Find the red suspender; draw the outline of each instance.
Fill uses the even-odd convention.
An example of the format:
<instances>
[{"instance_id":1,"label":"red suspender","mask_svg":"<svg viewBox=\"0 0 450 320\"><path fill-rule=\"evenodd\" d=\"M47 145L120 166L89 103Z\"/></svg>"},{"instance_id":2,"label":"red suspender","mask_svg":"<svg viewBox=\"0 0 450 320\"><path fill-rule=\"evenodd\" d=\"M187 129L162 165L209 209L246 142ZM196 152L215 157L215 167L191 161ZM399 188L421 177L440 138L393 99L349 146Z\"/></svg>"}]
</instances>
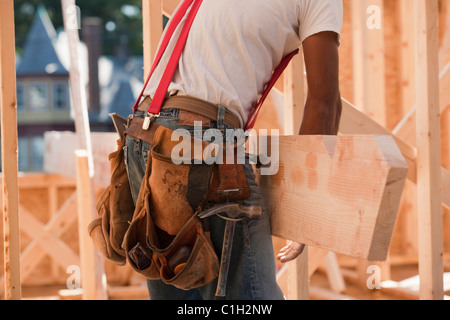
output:
<instances>
[{"instance_id":1,"label":"red suspender","mask_svg":"<svg viewBox=\"0 0 450 320\"><path fill-rule=\"evenodd\" d=\"M151 77L154 71L161 59L175 30L185 15L190 6L194 2L179 37L164 73L147 112L152 115L158 115L160 111L174 73L177 67L180 57L185 45L192 24L202 2L202 0L184 0L179 9L172 18L171 22L168 26L159 48L150 72L143 89L138 99L133 107L133 112L135 112L139 106L140 101ZM291 60L299 52L299 48L282 59L281 63L274 71L271 78L264 91L260 99L250 115L247 124L244 126L246 131L253 128L262 105L271 90Z\"/></svg>"},{"instance_id":2,"label":"red suspender","mask_svg":"<svg viewBox=\"0 0 450 320\"><path fill-rule=\"evenodd\" d=\"M299 53L299 49L295 50L285 57L284 57L279 65L274 71L271 78L266 87L260 99L255 107L251 113L245 126L245 131L250 130L254 127L257 117L262 106L270 91L273 87L289 63L295 55Z\"/></svg>"},{"instance_id":3,"label":"red suspender","mask_svg":"<svg viewBox=\"0 0 450 320\"><path fill-rule=\"evenodd\" d=\"M194 0L184 0L179 9L172 18L171 22L168 25L163 39L161 43L154 61L149 75L147 79L143 89L133 108L133 112L135 112L139 106L140 101L149 82L153 73L160 61L177 27L185 15ZM197 12L202 0L195 0L195 10L191 10L190 14L187 19L180 36L179 40L170 60L171 60L172 64L175 63L174 69L175 69L179 58L174 62L175 59L172 59L176 49L177 49L178 43L182 42L184 44L178 50L177 54L181 54L182 48L187 39L187 36L194 17ZM170 85L170 83L173 73L168 81ZM159 111L153 112L158 115ZM164 73L163 79L167 75ZM156 110L156 106L154 106L153 110ZM166 92L164 92L165 97Z\"/></svg>"}]
</instances>

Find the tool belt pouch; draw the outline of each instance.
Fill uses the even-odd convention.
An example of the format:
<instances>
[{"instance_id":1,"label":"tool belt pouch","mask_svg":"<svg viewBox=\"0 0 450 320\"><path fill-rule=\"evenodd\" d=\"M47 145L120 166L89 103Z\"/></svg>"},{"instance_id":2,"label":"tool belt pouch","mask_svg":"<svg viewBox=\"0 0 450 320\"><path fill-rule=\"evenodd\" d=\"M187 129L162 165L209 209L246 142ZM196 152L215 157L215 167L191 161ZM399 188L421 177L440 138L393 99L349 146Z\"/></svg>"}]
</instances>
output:
<instances>
[{"instance_id":1,"label":"tool belt pouch","mask_svg":"<svg viewBox=\"0 0 450 320\"><path fill-rule=\"evenodd\" d=\"M191 164L175 164L171 157L173 148L181 143L171 140L173 131L164 127L160 126L155 133L145 173L136 206L135 215L125 237L123 246L127 253L127 258L131 266L138 272L150 279L161 279L165 282L183 290L187 290L205 285L215 279L218 275L219 263L208 233L204 231L202 222L195 216L194 207L188 199L188 190L190 178ZM192 154L181 154L182 157L193 157ZM204 182L209 184L209 178ZM205 191L204 198L208 195Z\"/></svg>"},{"instance_id":2,"label":"tool belt pouch","mask_svg":"<svg viewBox=\"0 0 450 320\"><path fill-rule=\"evenodd\" d=\"M218 203L242 201L250 197L250 189L248 185L243 165L236 162L236 161L232 164L223 163L214 167L212 175L211 184L209 191L208 198L209 201Z\"/></svg>"},{"instance_id":3,"label":"tool belt pouch","mask_svg":"<svg viewBox=\"0 0 450 320\"><path fill-rule=\"evenodd\" d=\"M135 208L132 197L124 160L124 138L117 141L118 146L117 150L109 155L111 171L111 177L110 184L104 192L98 201L96 207L99 217L90 223L88 227L88 231L94 245L101 254L106 258L119 265L124 265L126 262L126 255L125 251L122 247L123 239L133 215Z\"/></svg>"}]
</instances>

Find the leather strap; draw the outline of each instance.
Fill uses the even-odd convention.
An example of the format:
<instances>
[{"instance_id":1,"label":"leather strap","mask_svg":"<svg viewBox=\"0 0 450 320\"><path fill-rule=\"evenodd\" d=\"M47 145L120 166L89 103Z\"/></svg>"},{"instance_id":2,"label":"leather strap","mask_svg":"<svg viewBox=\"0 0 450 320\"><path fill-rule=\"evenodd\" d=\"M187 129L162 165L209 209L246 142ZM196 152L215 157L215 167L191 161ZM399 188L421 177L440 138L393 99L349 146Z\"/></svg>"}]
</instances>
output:
<instances>
[{"instance_id":1,"label":"leather strap","mask_svg":"<svg viewBox=\"0 0 450 320\"><path fill-rule=\"evenodd\" d=\"M157 123L152 123L152 124L149 129L150 130L142 130L142 125L144 121L143 119L138 117L134 117L131 121L127 129L126 128L125 134L152 144L155 133L159 126Z\"/></svg>"},{"instance_id":2,"label":"leather strap","mask_svg":"<svg viewBox=\"0 0 450 320\"><path fill-rule=\"evenodd\" d=\"M165 99L161 110L173 109L177 109L186 111L201 115L213 121L217 120L218 106L214 104L204 100L197 98L189 96L174 96ZM224 120L226 124L235 128L241 128L241 123L239 117L227 109L225 112L225 118ZM138 110L146 112L151 102L151 98L147 96L139 106Z\"/></svg>"}]
</instances>

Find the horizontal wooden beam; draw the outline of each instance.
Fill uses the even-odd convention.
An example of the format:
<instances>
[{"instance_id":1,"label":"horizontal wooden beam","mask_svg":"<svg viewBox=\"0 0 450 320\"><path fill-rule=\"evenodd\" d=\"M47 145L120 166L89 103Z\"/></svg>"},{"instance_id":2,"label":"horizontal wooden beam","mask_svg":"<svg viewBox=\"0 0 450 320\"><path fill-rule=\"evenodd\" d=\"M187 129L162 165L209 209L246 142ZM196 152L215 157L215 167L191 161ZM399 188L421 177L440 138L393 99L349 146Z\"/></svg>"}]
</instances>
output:
<instances>
[{"instance_id":1,"label":"horizontal wooden beam","mask_svg":"<svg viewBox=\"0 0 450 320\"><path fill-rule=\"evenodd\" d=\"M331 251L365 259L381 261L386 259L388 249L408 169L405 161L394 140L389 136L283 136L279 137L279 165L277 174L261 176L261 188L270 210L273 236L291 240Z\"/></svg>"},{"instance_id":2,"label":"horizontal wooden beam","mask_svg":"<svg viewBox=\"0 0 450 320\"><path fill-rule=\"evenodd\" d=\"M342 99L343 103L343 109L340 128L340 133L345 134L368 134L391 135L394 139L405 159L409 167L408 175L408 179L414 183L417 183L417 167L416 163L417 159L417 149L413 146L407 143L391 132L360 111L345 99ZM441 166L441 174L442 204L450 209L450 172Z\"/></svg>"}]
</instances>

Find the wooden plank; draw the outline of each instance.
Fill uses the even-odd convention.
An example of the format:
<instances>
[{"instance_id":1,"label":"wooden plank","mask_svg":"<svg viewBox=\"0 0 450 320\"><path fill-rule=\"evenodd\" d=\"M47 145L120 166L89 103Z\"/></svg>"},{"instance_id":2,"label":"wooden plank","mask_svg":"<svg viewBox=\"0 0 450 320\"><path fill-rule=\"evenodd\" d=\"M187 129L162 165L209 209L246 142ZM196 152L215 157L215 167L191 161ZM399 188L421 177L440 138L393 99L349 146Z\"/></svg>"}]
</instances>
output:
<instances>
[{"instance_id":1,"label":"wooden plank","mask_svg":"<svg viewBox=\"0 0 450 320\"><path fill-rule=\"evenodd\" d=\"M443 33L443 37L441 45L439 49L439 66L443 66L450 62L450 5L449 1L440 1L441 11L441 16L443 16L443 19L441 19L439 28Z\"/></svg>"},{"instance_id":2,"label":"wooden plank","mask_svg":"<svg viewBox=\"0 0 450 320\"><path fill-rule=\"evenodd\" d=\"M417 172L418 212L419 257L420 293L421 299L443 299L443 259L442 212L440 191L441 181L441 160L439 96L438 35L438 0L415 0L414 5L416 25L416 100L417 105L416 116Z\"/></svg>"},{"instance_id":3,"label":"wooden plank","mask_svg":"<svg viewBox=\"0 0 450 320\"><path fill-rule=\"evenodd\" d=\"M383 15L383 0L352 0L352 30L353 46L354 98L355 104L359 107L368 115L380 124L385 126L387 121L386 114L386 99L385 76L384 34L381 26ZM377 10L374 12L368 11L372 5Z\"/></svg>"},{"instance_id":4,"label":"wooden plank","mask_svg":"<svg viewBox=\"0 0 450 320\"><path fill-rule=\"evenodd\" d=\"M341 134L369 134L392 135L395 141L402 153L409 167L408 175L408 179L414 182L416 181L416 166L417 150L393 134L391 132L363 113L350 103L346 99L342 98L343 109L342 114L340 128L339 130Z\"/></svg>"},{"instance_id":5,"label":"wooden plank","mask_svg":"<svg viewBox=\"0 0 450 320\"><path fill-rule=\"evenodd\" d=\"M270 176L261 176L261 186L272 216L272 231L274 236L365 259L381 261L385 260L407 171L407 166L399 150L390 136L282 136L279 140L279 169L277 174Z\"/></svg>"},{"instance_id":6,"label":"wooden plank","mask_svg":"<svg viewBox=\"0 0 450 320\"><path fill-rule=\"evenodd\" d=\"M415 67L414 54L414 47L415 43L414 36L414 17L413 8L411 5L411 0L399 0L399 16L401 43L400 49L401 63L400 68L401 72L400 76L401 78L402 112L403 115L407 114L414 104L415 102L415 84L414 79L415 75L414 71ZM410 136L415 138L414 131ZM409 142L405 137L399 136L408 142Z\"/></svg>"},{"instance_id":7,"label":"wooden plank","mask_svg":"<svg viewBox=\"0 0 450 320\"><path fill-rule=\"evenodd\" d=\"M14 13L13 0L0 1L0 69L1 125L1 146L3 181L3 236L4 248L5 296L7 300L17 300L21 299L20 269L20 245L18 180L18 157L17 106L16 95L15 46Z\"/></svg>"},{"instance_id":8,"label":"wooden plank","mask_svg":"<svg viewBox=\"0 0 450 320\"><path fill-rule=\"evenodd\" d=\"M100 259L100 255L95 249L91 241L87 228L88 224L92 221L93 211L96 209L92 207L93 199L93 192L91 182L89 178L89 171L88 156L86 150L79 150L75 151L77 167L77 193L78 215L78 227L80 246L81 270L83 294L83 300L105 299L107 297L106 292L106 286L104 277L103 264L99 263Z\"/></svg>"},{"instance_id":9,"label":"wooden plank","mask_svg":"<svg viewBox=\"0 0 450 320\"><path fill-rule=\"evenodd\" d=\"M399 123L393 131L393 134L397 135L401 139L415 147L415 142L416 114L416 105L412 104L409 112L405 116ZM450 104L450 90L447 88L450 88L450 61L443 69L440 73L439 78L439 88L440 100L439 98L440 112L442 114L449 110Z\"/></svg>"},{"instance_id":10,"label":"wooden plank","mask_svg":"<svg viewBox=\"0 0 450 320\"><path fill-rule=\"evenodd\" d=\"M373 120L358 110L351 104L347 100L343 99L343 110L340 131L343 134L377 134L386 135L390 134L395 140L407 163L409 168L408 175L408 179L415 183L417 182L416 167L417 153L417 149L390 132L386 129L378 124ZM450 197L447 191L450 190L450 172L444 168L441 167L441 182L442 204L449 208L450 208Z\"/></svg>"},{"instance_id":11,"label":"wooden plank","mask_svg":"<svg viewBox=\"0 0 450 320\"><path fill-rule=\"evenodd\" d=\"M286 69L284 73L284 134L289 135L296 135L299 133L303 117L304 108L306 99L304 93L306 83L304 79L304 63L302 51L294 57ZM287 298L293 300L309 300L308 250L306 246L301 256L293 261L287 263L288 269L287 275L288 279L288 291L286 294Z\"/></svg>"},{"instance_id":12,"label":"wooden plank","mask_svg":"<svg viewBox=\"0 0 450 320\"><path fill-rule=\"evenodd\" d=\"M71 265L79 265L79 257L71 248L60 239L46 230L44 225L32 214L22 206L20 207L21 216L21 230L28 234L32 240L38 243L39 247L49 255L60 266L64 269Z\"/></svg>"},{"instance_id":13,"label":"wooden plank","mask_svg":"<svg viewBox=\"0 0 450 320\"><path fill-rule=\"evenodd\" d=\"M328 252L325 258L324 266L332 291L336 293L343 293L346 289L345 282L343 278L337 258L336 254L333 252Z\"/></svg>"},{"instance_id":14,"label":"wooden plank","mask_svg":"<svg viewBox=\"0 0 450 320\"><path fill-rule=\"evenodd\" d=\"M70 58L70 82L72 98L74 107L75 125L77 135L77 148L85 151L86 168L77 162L77 189L81 187L79 198L89 202L79 202L79 206L84 208L91 217L84 216L81 222L79 216L79 223L81 262L85 261L85 268L87 265L90 269L83 268L85 288L84 297L87 299L104 299L107 297L106 292L106 285L104 282L104 265L103 258L99 255L93 255L92 251L93 247L86 229L89 222L96 218L94 198L93 195L94 185L93 181L94 173L94 168L88 111L86 95L86 90L84 86L80 75L79 56L79 50L80 42L78 29L69 25L70 18L68 9L76 4L74 0L62 0L62 6L65 30L67 34L68 38ZM92 259L94 264L86 263ZM85 174L85 177L80 177L81 174ZM87 187L85 183L91 184ZM86 252L86 256L82 255Z\"/></svg>"},{"instance_id":15,"label":"wooden plank","mask_svg":"<svg viewBox=\"0 0 450 320\"><path fill-rule=\"evenodd\" d=\"M150 72L150 71L157 49L163 30L163 19L162 15L163 1L161 0L143 0L142 4L143 20L143 38L144 66L144 82ZM172 4L173 0L169 2Z\"/></svg>"},{"instance_id":16,"label":"wooden plank","mask_svg":"<svg viewBox=\"0 0 450 320\"><path fill-rule=\"evenodd\" d=\"M70 57L70 81L71 95L73 103L75 125L77 136L77 148L87 150L89 157L89 176L94 176L92 158L92 147L90 137L90 128L88 116L88 110L85 87L82 82L82 78L80 72L81 69L79 63L79 51L80 43L78 29L70 25L71 18L69 15L71 7L75 6L75 0L62 0L62 7L65 32L67 33Z\"/></svg>"},{"instance_id":17,"label":"wooden plank","mask_svg":"<svg viewBox=\"0 0 450 320\"><path fill-rule=\"evenodd\" d=\"M342 102L343 108L339 132L340 134L353 135L359 134L366 135L372 134L377 135L388 135L392 136L403 155L409 168L408 175L408 179L415 184L417 179L416 170L417 149L412 145L406 142L394 133L396 132L391 132L366 115L346 99L342 97ZM450 193L448 192L450 189L450 172L444 168L441 168L442 182L442 203L445 207L450 208ZM277 88L272 89L272 93L279 97L283 95ZM283 100L277 97L276 101Z\"/></svg>"},{"instance_id":18,"label":"wooden plank","mask_svg":"<svg viewBox=\"0 0 450 320\"><path fill-rule=\"evenodd\" d=\"M306 82L304 76L304 66L302 50L295 56L284 72L284 122L283 133L286 135L297 135L299 132L303 117L304 108L306 99L305 92Z\"/></svg>"},{"instance_id":19,"label":"wooden plank","mask_svg":"<svg viewBox=\"0 0 450 320\"><path fill-rule=\"evenodd\" d=\"M46 232L52 233L56 237L62 237L76 220L76 216L75 212L76 208L76 193L74 192L65 202L50 220L45 227ZM40 248L38 242L32 241L21 253L21 281L25 281L29 275L33 272L35 268L45 256L46 252ZM0 281L0 285L4 283L4 277Z\"/></svg>"}]
</instances>

